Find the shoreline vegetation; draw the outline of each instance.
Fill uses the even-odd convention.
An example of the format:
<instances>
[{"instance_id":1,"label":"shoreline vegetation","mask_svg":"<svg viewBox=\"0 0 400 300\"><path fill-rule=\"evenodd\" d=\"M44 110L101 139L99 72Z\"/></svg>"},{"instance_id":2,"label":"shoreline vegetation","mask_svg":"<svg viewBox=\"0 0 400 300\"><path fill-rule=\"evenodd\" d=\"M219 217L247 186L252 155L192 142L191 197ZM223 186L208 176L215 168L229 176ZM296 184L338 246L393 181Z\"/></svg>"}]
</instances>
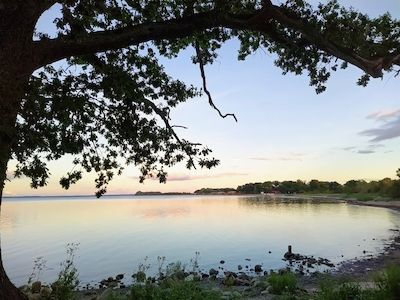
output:
<instances>
[{"instance_id":1,"label":"shoreline vegetation","mask_svg":"<svg viewBox=\"0 0 400 300\"><path fill-rule=\"evenodd\" d=\"M264 266L248 261L253 274L244 273L240 264L235 272L224 268L225 261L221 259L219 267L203 270L199 268L199 253L187 264L180 262L165 264L165 257L158 257L158 272L151 277L147 273L150 267L146 260L137 266L133 274L121 274L102 280L95 286L88 285L84 287L79 284L79 275L74 263L75 254L78 248L78 244L68 244L67 249L67 257L60 265L59 277L51 284L43 284L40 280L40 273L44 267L42 260L36 260L35 265L27 285L20 287L30 300L170 300L211 300L224 299L232 300L246 299L250 300L273 299L281 299L286 300L293 299L326 300L400 299L400 267L399 263L400 243L400 235L398 230L391 244L387 247L385 255L362 261L354 261L346 263L329 272L322 271L315 271L314 267L324 265L331 268L335 267L328 260L321 258L316 259L291 252L291 248L282 256L287 263L287 267L277 270L264 270Z\"/></svg>"}]
</instances>

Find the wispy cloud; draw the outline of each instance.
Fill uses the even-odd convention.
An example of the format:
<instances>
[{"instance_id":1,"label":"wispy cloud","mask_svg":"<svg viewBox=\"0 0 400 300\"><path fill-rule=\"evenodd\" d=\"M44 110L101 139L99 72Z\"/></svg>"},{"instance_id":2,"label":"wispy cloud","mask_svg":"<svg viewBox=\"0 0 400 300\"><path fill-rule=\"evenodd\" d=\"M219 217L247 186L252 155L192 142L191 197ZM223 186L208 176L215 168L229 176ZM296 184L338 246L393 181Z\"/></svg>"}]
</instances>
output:
<instances>
[{"instance_id":1,"label":"wispy cloud","mask_svg":"<svg viewBox=\"0 0 400 300\"><path fill-rule=\"evenodd\" d=\"M350 151L356 149L356 147L354 146L350 146L348 147L344 147L339 149L346 151Z\"/></svg>"},{"instance_id":2,"label":"wispy cloud","mask_svg":"<svg viewBox=\"0 0 400 300\"><path fill-rule=\"evenodd\" d=\"M231 172L225 172L227 173L222 173L206 175L196 175L176 174L172 174L168 176L168 180L171 181L186 181L203 179L218 178L236 176L244 176L248 175L247 173Z\"/></svg>"},{"instance_id":3,"label":"wispy cloud","mask_svg":"<svg viewBox=\"0 0 400 300\"><path fill-rule=\"evenodd\" d=\"M369 142L379 142L400 137L400 110L394 110L387 112L377 112L370 115L366 118L374 119L383 123L376 127L360 132L360 135L367 136L373 138Z\"/></svg>"},{"instance_id":4,"label":"wispy cloud","mask_svg":"<svg viewBox=\"0 0 400 300\"><path fill-rule=\"evenodd\" d=\"M167 181L171 182L176 181L188 181L206 179L215 178L219 178L237 176L244 176L248 175L247 173L231 172L227 172L225 173L221 173L206 175L199 175L179 174L169 174L167 178ZM148 179L158 181L158 177L152 177ZM131 178L138 179L139 179L138 175Z\"/></svg>"},{"instance_id":5,"label":"wispy cloud","mask_svg":"<svg viewBox=\"0 0 400 300\"><path fill-rule=\"evenodd\" d=\"M371 149L377 149L385 147L385 145L381 144L372 144L368 145L368 148Z\"/></svg>"},{"instance_id":6,"label":"wispy cloud","mask_svg":"<svg viewBox=\"0 0 400 300\"><path fill-rule=\"evenodd\" d=\"M248 158L251 160L268 161L301 161L308 155L304 153L283 153L281 154L275 154L263 156L252 157Z\"/></svg>"},{"instance_id":7,"label":"wispy cloud","mask_svg":"<svg viewBox=\"0 0 400 300\"><path fill-rule=\"evenodd\" d=\"M357 153L360 154L372 154L376 152L373 150L358 150Z\"/></svg>"},{"instance_id":8,"label":"wispy cloud","mask_svg":"<svg viewBox=\"0 0 400 300\"><path fill-rule=\"evenodd\" d=\"M4 190L3 195L6 196L15 196L18 195L10 191Z\"/></svg>"},{"instance_id":9,"label":"wispy cloud","mask_svg":"<svg viewBox=\"0 0 400 300\"><path fill-rule=\"evenodd\" d=\"M386 146L382 144L368 144L370 145L359 147L353 146L338 148L344 151L347 151L360 154L369 154L376 153L376 151L380 148L382 148ZM357 149L358 147L358 151Z\"/></svg>"}]
</instances>

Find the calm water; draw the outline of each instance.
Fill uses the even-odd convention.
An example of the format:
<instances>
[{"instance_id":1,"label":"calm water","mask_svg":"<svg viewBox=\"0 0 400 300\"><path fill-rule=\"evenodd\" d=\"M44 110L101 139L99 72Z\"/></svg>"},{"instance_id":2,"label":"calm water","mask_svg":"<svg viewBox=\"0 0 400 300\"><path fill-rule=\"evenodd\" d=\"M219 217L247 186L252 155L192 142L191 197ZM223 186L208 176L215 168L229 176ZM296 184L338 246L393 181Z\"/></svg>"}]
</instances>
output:
<instances>
[{"instance_id":1,"label":"calm water","mask_svg":"<svg viewBox=\"0 0 400 300\"><path fill-rule=\"evenodd\" d=\"M63 198L10 198L3 203L0 227L3 257L9 276L18 285L25 283L30 275L35 257L43 256L46 261L46 268L41 274L41 280L48 282L54 280L59 269L59 264L65 257L66 243L80 243L76 263L82 283L92 283L123 272L128 278L146 258L151 267L149 272L157 270L157 256L165 256L167 262L181 261L188 262L194 257L196 251L200 252L199 265L205 269L218 266L221 259L226 260L225 269L237 270L238 265L249 265L262 264L266 270L283 267L285 263L281 259L289 244L293 245L293 252L324 257L336 262L363 256L363 250L367 251L367 255L376 254L383 249L385 242L394 234L390 229L399 228L400 222L399 213L381 208L363 207L340 204L299 202L284 203L259 197L217 196L150 196L145 197L111 196L98 200L87 197Z\"/></svg>"}]
</instances>

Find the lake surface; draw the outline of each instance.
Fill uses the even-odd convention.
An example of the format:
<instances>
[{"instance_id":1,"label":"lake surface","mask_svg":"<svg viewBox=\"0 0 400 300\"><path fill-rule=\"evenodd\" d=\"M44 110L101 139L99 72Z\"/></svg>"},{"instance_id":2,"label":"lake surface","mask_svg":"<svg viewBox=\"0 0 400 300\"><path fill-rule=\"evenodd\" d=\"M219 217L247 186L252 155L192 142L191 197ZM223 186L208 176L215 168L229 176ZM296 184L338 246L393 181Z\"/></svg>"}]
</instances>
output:
<instances>
[{"instance_id":1,"label":"lake surface","mask_svg":"<svg viewBox=\"0 0 400 300\"><path fill-rule=\"evenodd\" d=\"M102 279L124 272L129 284L130 276L136 271L140 263L150 264L149 274L157 269L157 256L166 256L166 263L180 261L187 263L200 251L199 261L200 267L205 270L218 267L220 260L225 260L224 268L235 271L239 266L262 264L265 270L280 268L286 266L282 258L289 244L293 246L293 252L327 258L334 263L379 253L393 234L393 229L400 228L400 218L397 212L381 208L354 206L343 203L313 203L306 201L299 202L290 200L284 202L264 197L225 196L109 196L99 200L89 197L9 198L3 202L0 226L3 257L5 267L12 281L18 285L26 283L32 271L34 258L42 257L46 260L46 267L40 274L41 281L50 282L56 278L60 262L66 258L66 243L79 243L75 261L82 283L97 283Z\"/></svg>"}]
</instances>

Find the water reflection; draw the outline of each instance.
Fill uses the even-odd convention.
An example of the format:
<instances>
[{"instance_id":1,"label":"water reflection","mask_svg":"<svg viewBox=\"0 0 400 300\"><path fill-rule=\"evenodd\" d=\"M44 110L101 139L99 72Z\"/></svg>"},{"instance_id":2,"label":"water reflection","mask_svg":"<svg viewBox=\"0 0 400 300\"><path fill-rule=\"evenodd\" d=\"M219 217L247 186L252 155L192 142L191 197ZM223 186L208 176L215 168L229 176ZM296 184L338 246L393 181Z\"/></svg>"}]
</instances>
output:
<instances>
[{"instance_id":1,"label":"water reflection","mask_svg":"<svg viewBox=\"0 0 400 300\"><path fill-rule=\"evenodd\" d=\"M88 198L64 199L60 198L43 201L6 201L3 206L0 227L2 234L2 246L5 264L13 281L20 285L25 282L32 269L34 257L45 256L49 270L43 273L43 280L50 281L56 276L59 262L65 257L65 244L71 242L81 243L77 261L81 281L86 282L121 273L131 274L147 255L152 268L157 268L156 256L165 256L169 262L179 260L187 262L193 257L196 251L200 252L200 265L204 268L215 267L221 259L225 260L227 269L235 270L238 264L263 264L265 269L278 268L284 265L281 259L289 244L293 245L295 252L329 258L335 262L363 255L363 249L373 254L382 249L381 239L388 239L392 233L389 229L399 226L398 213L380 208L351 206L343 203L314 202L288 198L281 201L275 198L260 197L192 196L157 196L153 197L108 197L98 200Z\"/></svg>"}]
</instances>

